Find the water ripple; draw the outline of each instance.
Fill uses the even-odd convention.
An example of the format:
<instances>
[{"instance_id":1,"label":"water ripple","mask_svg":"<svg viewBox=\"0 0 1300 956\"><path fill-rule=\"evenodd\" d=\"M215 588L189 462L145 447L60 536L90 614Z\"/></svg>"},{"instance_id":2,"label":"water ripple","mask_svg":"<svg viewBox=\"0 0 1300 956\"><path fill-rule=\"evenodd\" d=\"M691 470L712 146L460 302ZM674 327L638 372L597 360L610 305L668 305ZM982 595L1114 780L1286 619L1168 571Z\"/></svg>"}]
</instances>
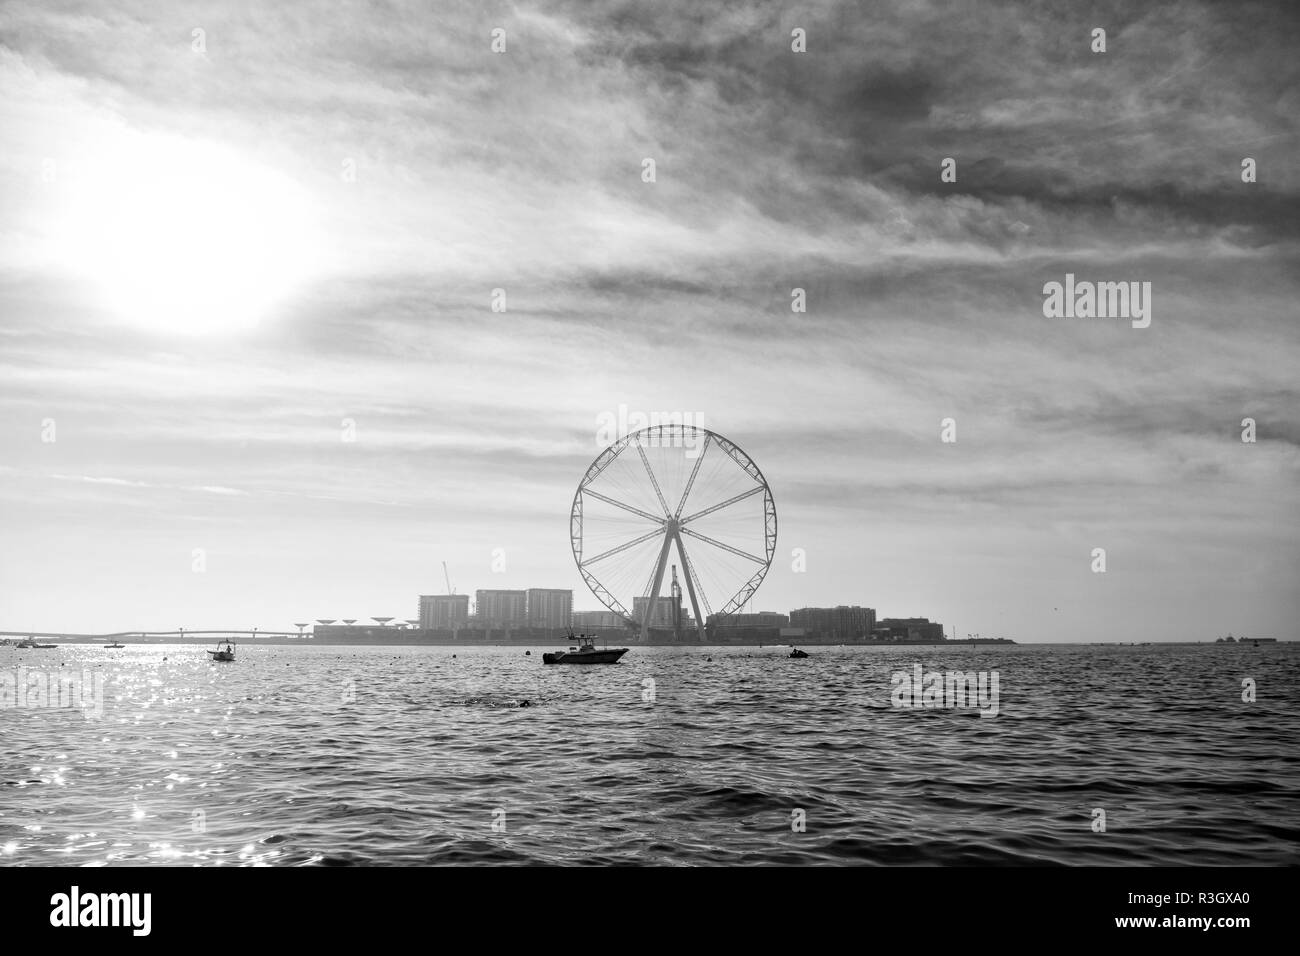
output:
<instances>
[{"instance_id":1,"label":"water ripple","mask_svg":"<svg viewBox=\"0 0 1300 956\"><path fill-rule=\"evenodd\" d=\"M636 649L614 668L549 668L515 648L396 648L246 647L236 665L215 665L193 647L61 648L55 652L0 649L0 670L42 684L76 677L91 694L0 710L0 864L336 866L407 864L858 864L862 865L1275 864L1300 862L1300 754L1300 651L1278 647L1130 647L816 648L807 661L789 662L780 649ZM920 663L925 670L998 671L999 713L983 719L976 709L901 709L891 705L891 675ZM1242 701L1242 680L1256 681L1258 700Z\"/></svg>"}]
</instances>

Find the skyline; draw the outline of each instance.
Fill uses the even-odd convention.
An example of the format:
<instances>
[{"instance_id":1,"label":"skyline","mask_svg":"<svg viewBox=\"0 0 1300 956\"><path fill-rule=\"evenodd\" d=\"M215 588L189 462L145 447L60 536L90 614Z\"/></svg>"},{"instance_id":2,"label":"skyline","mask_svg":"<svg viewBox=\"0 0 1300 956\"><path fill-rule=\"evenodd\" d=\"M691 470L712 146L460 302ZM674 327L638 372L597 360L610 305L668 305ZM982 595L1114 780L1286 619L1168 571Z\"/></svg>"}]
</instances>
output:
<instances>
[{"instance_id":1,"label":"skyline","mask_svg":"<svg viewBox=\"0 0 1300 956\"><path fill-rule=\"evenodd\" d=\"M1300 617L1300 334L1297 24L1286 8L1235 9L1207 2L950 10L904 1L858 15L852 5L713 4L449 6L434 18L417 3L385 3L389 18L239 9L8 3L0 17L0 575L0 630L101 632L267 624L400 610L441 586L444 560L454 583L573 588L576 610L600 609L573 566L567 527L573 492L616 422L657 412L685 417L738 443L767 477L780 520L775 555L753 610L863 602L1025 642L1210 640L1229 632L1292 640ZM1045 317L1044 286L1066 280L1149 282L1150 327L1108 318ZM807 26L808 52L791 53L790 29ZM1107 28L1107 52L1088 49L1094 27ZM793 288L805 289L807 312L790 312ZM1243 157L1257 163L1258 181L1241 182ZM1106 548L1107 571L1094 574L1092 549ZM956 182L940 180L944 158L956 158ZM1257 422L1257 442L1240 441L1246 417ZM506 51L490 50L495 27L506 29Z\"/></svg>"}]
</instances>

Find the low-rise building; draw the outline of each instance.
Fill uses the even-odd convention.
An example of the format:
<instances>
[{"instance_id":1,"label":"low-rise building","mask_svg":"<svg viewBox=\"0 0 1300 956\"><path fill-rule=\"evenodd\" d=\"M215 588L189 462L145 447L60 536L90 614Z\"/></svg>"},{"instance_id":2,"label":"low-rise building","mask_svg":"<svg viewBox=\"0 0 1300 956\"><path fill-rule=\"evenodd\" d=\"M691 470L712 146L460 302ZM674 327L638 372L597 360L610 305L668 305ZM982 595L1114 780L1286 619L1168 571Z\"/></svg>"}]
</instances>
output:
<instances>
[{"instance_id":1,"label":"low-rise building","mask_svg":"<svg viewBox=\"0 0 1300 956\"><path fill-rule=\"evenodd\" d=\"M724 623L730 626L759 626L784 627L790 624L789 616L775 612L755 612L751 613L736 613L727 618Z\"/></svg>"},{"instance_id":2,"label":"low-rise building","mask_svg":"<svg viewBox=\"0 0 1300 956\"><path fill-rule=\"evenodd\" d=\"M618 628L627 626L625 619L615 612L607 610L593 611L572 611L572 626L577 629L590 628Z\"/></svg>"},{"instance_id":3,"label":"low-rise building","mask_svg":"<svg viewBox=\"0 0 1300 956\"><path fill-rule=\"evenodd\" d=\"M873 632L873 639L892 641L925 642L943 642L945 638L942 625L924 618L915 618L897 619L887 618L881 619Z\"/></svg>"},{"instance_id":4,"label":"low-rise building","mask_svg":"<svg viewBox=\"0 0 1300 956\"><path fill-rule=\"evenodd\" d=\"M793 627L801 627L828 639L834 639L841 642L869 640L876 624L874 608L844 605L832 607L801 608L790 612L789 625Z\"/></svg>"}]
</instances>

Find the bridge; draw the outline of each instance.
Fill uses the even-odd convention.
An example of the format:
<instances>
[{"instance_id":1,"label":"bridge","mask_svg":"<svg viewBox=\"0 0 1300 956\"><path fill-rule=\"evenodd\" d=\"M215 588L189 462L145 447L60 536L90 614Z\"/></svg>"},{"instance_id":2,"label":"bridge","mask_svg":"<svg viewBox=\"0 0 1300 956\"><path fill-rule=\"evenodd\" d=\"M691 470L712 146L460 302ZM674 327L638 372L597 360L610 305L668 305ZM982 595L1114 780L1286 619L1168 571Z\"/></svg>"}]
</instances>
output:
<instances>
[{"instance_id":1,"label":"bridge","mask_svg":"<svg viewBox=\"0 0 1300 956\"><path fill-rule=\"evenodd\" d=\"M124 641L130 639L147 642L182 641L192 638L207 640L245 637L256 640L267 639L310 639L310 635L301 635L296 632L265 631L260 629L246 630L230 629L208 630L186 630L165 631L129 631L105 633L82 633L19 631L0 631L0 639L38 639L73 642Z\"/></svg>"}]
</instances>

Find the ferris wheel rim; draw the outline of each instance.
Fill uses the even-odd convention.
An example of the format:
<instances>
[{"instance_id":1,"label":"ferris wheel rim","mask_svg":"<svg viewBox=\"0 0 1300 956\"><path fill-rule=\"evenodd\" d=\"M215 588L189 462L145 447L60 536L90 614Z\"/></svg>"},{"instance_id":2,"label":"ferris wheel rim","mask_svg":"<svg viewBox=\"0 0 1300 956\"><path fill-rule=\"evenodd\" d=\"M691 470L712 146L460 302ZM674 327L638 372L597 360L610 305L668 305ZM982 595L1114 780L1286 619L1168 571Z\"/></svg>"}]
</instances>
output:
<instances>
[{"instance_id":1,"label":"ferris wheel rim","mask_svg":"<svg viewBox=\"0 0 1300 956\"><path fill-rule=\"evenodd\" d=\"M577 569L590 590L603 605L633 626L642 625L596 576L584 566L583 501L584 492L658 523L655 529L613 550L617 551L657 537L675 534L689 584L696 575L680 537L684 533L758 561L757 557L722 544L685 527L687 523L741 499L763 493L764 554L758 570L729 598L718 613L712 610L700 584L701 595L709 612L708 623L714 624L732 615L750 599L769 572L775 555L778 527L777 513L771 487L761 469L738 444L711 430L687 424L650 425L622 436L604 448L589 465L575 491L571 509L570 531L571 547ZM664 519L591 491L589 486L630 445L636 441L645 460L644 448L639 439L657 433L660 447L665 434L670 438L703 437L706 443L701 459L712 441L756 482L756 487L731 500L682 519L681 512L690 490L689 483L676 512L670 514L656 482L654 486L665 512ZM655 483L654 472L645 461L650 480ZM665 555L671 543L670 539L663 544ZM697 626L702 628L706 622L697 620ZM587 564L597 559L588 557Z\"/></svg>"}]
</instances>

